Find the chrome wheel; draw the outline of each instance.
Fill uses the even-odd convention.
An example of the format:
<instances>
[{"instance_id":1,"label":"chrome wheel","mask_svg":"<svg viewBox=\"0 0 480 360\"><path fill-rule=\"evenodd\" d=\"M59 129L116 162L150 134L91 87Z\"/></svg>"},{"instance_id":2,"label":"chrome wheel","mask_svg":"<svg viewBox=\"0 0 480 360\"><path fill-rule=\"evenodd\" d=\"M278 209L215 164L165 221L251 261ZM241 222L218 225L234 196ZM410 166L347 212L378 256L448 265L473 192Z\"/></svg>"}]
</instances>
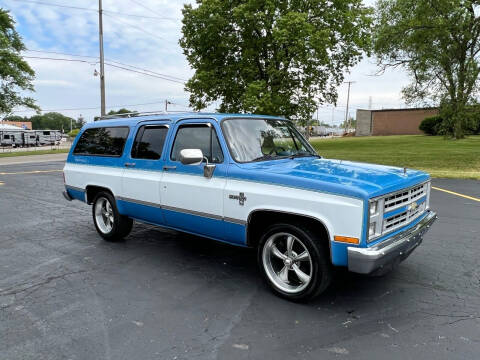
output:
<instances>
[{"instance_id":1,"label":"chrome wheel","mask_svg":"<svg viewBox=\"0 0 480 360\"><path fill-rule=\"evenodd\" d=\"M108 234L112 231L114 222L114 215L112 206L107 198L103 197L99 197L95 204L95 220L98 227L103 234Z\"/></svg>"},{"instance_id":2,"label":"chrome wheel","mask_svg":"<svg viewBox=\"0 0 480 360\"><path fill-rule=\"evenodd\" d=\"M263 248L262 255L262 261L265 272L272 283L281 291L291 294L295 294L304 290L311 283L313 271L311 255L303 242L295 236L289 233L283 232L273 234L267 240Z\"/></svg>"}]
</instances>

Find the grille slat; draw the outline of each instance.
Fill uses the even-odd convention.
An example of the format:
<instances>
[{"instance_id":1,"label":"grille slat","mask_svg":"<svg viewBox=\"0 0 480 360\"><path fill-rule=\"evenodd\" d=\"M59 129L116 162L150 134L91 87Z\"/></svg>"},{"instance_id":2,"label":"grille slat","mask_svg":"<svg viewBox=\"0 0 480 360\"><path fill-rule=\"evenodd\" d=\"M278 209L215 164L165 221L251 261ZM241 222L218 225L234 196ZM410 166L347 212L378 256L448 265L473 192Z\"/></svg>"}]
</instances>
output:
<instances>
[{"instance_id":1,"label":"grille slat","mask_svg":"<svg viewBox=\"0 0 480 360\"><path fill-rule=\"evenodd\" d=\"M403 190L394 194L385 197L384 204L384 213L387 213L402 207L407 207L406 211L391 216L384 219L383 224L383 233L387 233L404 226L415 220L417 218L426 210L427 201L424 201L416 207L411 205L418 202L418 200L428 195L428 183L416 186L407 190Z\"/></svg>"}]
</instances>

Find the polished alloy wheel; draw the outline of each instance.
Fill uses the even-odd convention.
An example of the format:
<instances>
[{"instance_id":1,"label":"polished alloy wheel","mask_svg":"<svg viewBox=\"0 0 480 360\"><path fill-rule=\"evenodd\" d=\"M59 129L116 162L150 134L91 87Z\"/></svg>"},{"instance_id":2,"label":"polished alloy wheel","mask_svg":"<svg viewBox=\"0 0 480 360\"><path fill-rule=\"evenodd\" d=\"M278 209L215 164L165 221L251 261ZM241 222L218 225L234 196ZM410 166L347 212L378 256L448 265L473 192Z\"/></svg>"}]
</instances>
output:
<instances>
[{"instance_id":1,"label":"polished alloy wheel","mask_svg":"<svg viewBox=\"0 0 480 360\"><path fill-rule=\"evenodd\" d=\"M312 260L309 252L307 248L301 240L292 234L284 232L280 232L274 234L268 238L264 245L262 254L263 266L266 273L271 282L280 290L290 294L295 294L304 290L310 284L312 277Z\"/></svg>"},{"instance_id":2,"label":"polished alloy wheel","mask_svg":"<svg viewBox=\"0 0 480 360\"><path fill-rule=\"evenodd\" d=\"M114 221L114 214L112 206L107 198L103 197L99 197L95 204L95 219L98 227L102 233L107 234L111 232L113 227Z\"/></svg>"}]
</instances>

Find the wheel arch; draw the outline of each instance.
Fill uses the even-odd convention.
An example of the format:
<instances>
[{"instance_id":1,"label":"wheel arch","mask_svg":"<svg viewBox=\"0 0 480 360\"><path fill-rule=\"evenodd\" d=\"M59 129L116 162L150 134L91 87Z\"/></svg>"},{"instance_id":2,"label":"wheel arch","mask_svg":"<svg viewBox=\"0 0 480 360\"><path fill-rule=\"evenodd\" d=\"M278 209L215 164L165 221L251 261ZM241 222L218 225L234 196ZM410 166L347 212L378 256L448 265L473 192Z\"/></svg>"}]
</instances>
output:
<instances>
[{"instance_id":1,"label":"wheel arch","mask_svg":"<svg viewBox=\"0 0 480 360\"><path fill-rule=\"evenodd\" d=\"M325 244L328 248L330 255L330 260L332 257L330 235L331 232L324 221L314 216L310 215L293 212L279 210L265 209L255 209L249 213L246 226L246 245L250 247L256 247L260 239L260 233L261 229L274 223L285 222L294 225L300 223L303 225L309 226L323 234L322 239L324 239Z\"/></svg>"},{"instance_id":2,"label":"wheel arch","mask_svg":"<svg viewBox=\"0 0 480 360\"><path fill-rule=\"evenodd\" d=\"M115 196L112 190L107 187L103 186L95 185L87 185L85 188L86 196L86 200L87 204L92 204L96 196L99 192L104 191L109 192L115 199Z\"/></svg>"}]
</instances>

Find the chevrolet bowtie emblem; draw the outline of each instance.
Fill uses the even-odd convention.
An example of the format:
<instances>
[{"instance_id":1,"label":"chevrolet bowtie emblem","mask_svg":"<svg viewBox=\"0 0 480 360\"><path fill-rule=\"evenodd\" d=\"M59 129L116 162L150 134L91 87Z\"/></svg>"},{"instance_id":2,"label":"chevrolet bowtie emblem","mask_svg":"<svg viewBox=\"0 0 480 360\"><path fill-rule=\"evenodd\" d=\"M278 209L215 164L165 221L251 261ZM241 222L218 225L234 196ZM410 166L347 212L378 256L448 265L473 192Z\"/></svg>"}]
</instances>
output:
<instances>
[{"instance_id":1,"label":"chevrolet bowtie emblem","mask_svg":"<svg viewBox=\"0 0 480 360\"><path fill-rule=\"evenodd\" d=\"M239 195L229 195L229 199L239 200L239 205L243 206L247 198L243 192L240 192Z\"/></svg>"},{"instance_id":2,"label":"chevrolet bowtie emblem","mask_svg":"<svg viewBox=\"0 0 480 360\"><path fill-rule=\"evenodd\" d=\"M411 211L413 211L417 209L418 208L418 204L415 202L411 204L410 204L408 209Z\"/></svg>"}]
</instances>

